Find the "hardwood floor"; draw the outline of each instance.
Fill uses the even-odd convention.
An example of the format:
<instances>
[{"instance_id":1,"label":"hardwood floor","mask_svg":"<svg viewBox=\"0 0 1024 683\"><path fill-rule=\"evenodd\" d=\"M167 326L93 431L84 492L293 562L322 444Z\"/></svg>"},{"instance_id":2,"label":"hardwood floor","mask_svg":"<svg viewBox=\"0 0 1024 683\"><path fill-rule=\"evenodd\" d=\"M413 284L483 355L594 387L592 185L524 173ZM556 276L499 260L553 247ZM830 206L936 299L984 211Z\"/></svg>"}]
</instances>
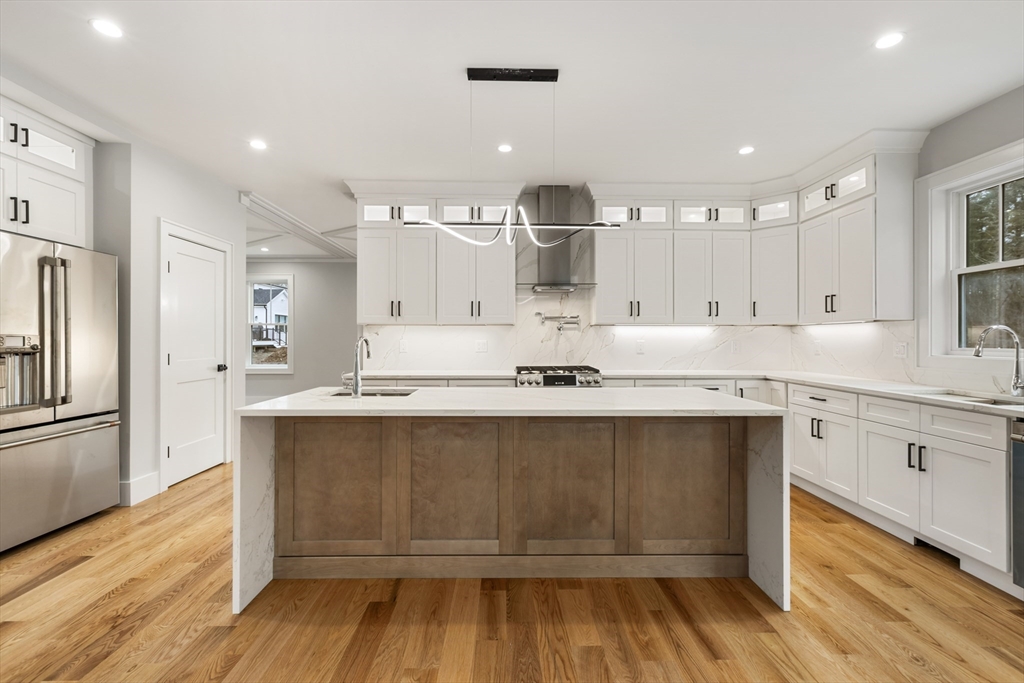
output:
<instances>
[{"instance_id":1,"label":"hardwood floor","mask_svg":"<svg viewBox=\"0 0 1024 683\"><path fill-rule=\"evenodd\" d=\"M588 580L318 580L273 582L240 617L231 614L231 468L224 465L193 478L134 508L115 508L0 556L0 681L441 681L949 681L1024 681L1024 604L960 572L940 553L907 545L794 488L792 493L793 611L782 614L748 579Z\"/></svg>"}]
</instances>

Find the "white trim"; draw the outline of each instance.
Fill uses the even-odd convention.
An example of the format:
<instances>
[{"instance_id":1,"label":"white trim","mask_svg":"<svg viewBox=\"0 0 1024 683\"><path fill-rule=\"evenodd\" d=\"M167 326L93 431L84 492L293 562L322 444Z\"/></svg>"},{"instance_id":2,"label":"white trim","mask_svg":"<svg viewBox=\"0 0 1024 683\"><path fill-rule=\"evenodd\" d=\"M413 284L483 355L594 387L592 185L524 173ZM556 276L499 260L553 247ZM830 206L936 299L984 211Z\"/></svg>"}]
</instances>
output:
<instances>
[{"instance_id":1,"label":"white trim","mask_svg":"<svg viewBox=\"0 0 1024 683\"><path fill-rule=\"evenodd\" d=\"M295 353L293 327L293 311L295 303L294 290L294 275L286 273L279 274L253 273L246 276L247 305L246 310L247 329L246 362L245 368L246 374L265 375L294 375ZM288 362L286 366L255 366L250 364L251 354L251 333L253 301L252 294L252 283L281 281L285 282L288 295L288 308L289 312L287 336Z\"/></svg>"},{"instance_id":2,"label":"white trim","mask_svg":"<svg viewBox=\"0 0 1024 683\"><path fill-rule=\"evenodd\" d=\"M958 229L962 226L960 200L966 190L993 185L1010 176L1024 175L1024 139L920 178L915 183L915 233L917 245L916 271L922 275L917 278L916 314L917 367L987 374L1010 374L1012 359L1010 352L991 350L980 360L954 348L956 323L951 281L952 273L961 266L953 260L957 252Z\"/></svg>"},{"instance_id":3,"label":"white trim","mask_svg":"<svg viewBox=\"0 0 1024 683\"><path fill-rule=\"evenodd\" d=\"M255 193L242 191L239 195L239 200L246 208L249 213L260 218L274 226L336 258L355 258L355 253L341 245L337 242L326 237L313 227L287 211Z\"/></svg>"},{"instance_id":4,"label":"white trim","mask_svg":"<svg viewBox=\"0 0 1024 683\"><path fill-rule=\"evenodd\" d=\"M119 506L133 506L147 499L157 495L163 490L160 485L161 477L161 472L152 472L129 481L123 481L119 482L120 499Z\"/></svg>"},{"instance_id":5,"label":"white trim","mask_svg":"<svg viewBox=\"0 0 1024 683\"><path fill-rule=\"evenodd\" d=\"M159 324L160 352L159 358L165 358L169 351L170 345L164 320L166 310L162 302L166 301L168 283L166 263L169 257L169 238L174 237L200 245L225 254L225 358L229 367L225 383L223 432L224 436L223 463L231 462L235 455L234 450L236 441L233 437L234 432L233 371L235 352L233 333L235 321L234 295L235 291L233 243L162 218L160 222L160 259L157 265L160 275L161 310ZM166 458L162 456L168 446L163 436L169 432L168 417L163 408L169 404L170 383L167 376L167 364L160 362L159 396L160 404L159 435L160 451L159 492L165 491L167 487Z\"/></svg>"}]
</instances>

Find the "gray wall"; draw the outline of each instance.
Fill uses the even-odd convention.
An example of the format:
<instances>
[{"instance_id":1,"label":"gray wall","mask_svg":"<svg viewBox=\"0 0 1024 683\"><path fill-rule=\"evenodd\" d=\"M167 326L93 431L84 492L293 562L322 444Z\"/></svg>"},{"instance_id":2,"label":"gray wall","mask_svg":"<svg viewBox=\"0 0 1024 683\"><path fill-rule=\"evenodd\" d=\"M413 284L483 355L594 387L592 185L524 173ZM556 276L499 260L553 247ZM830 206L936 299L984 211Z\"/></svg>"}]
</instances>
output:
<instances>
[{"instance_id":1,"label":"gray wall","mask_svg":"<svg viewBox=\"0 0 1024 683\"><path fill-rule=\"evenodd\" d=\"M265 262L261 260L247 262L247 273L252 274L293 274L294 290L290 295L293 341L290 352L294 354L294 375L246 374L247 403L327 385L339 385L341 373L351 371L353 348L358 332L356 321L356 263L322 262Z\"/></svg>"},{"instance_id":2,"label":"gray wall","mask_svg":"<svg viewBox=\"0 0 1024 683\"><path fill-rule=\"evenodd\" d=\"M1024 85L966 112L934 128L927 137L919 154L919 175L924 176L1024 138Z\"/></svg>"}]
</instances>

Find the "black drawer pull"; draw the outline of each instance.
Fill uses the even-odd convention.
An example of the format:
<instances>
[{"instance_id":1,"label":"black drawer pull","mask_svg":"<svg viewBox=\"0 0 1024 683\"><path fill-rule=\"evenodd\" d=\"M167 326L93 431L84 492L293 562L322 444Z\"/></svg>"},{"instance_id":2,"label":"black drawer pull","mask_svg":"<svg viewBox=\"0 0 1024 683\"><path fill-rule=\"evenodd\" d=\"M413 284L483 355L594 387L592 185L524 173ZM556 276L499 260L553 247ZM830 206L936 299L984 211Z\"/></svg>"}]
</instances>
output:
<instances>
[{"instance_id":1,"label":"black drawer pull","mask_svg":"<svg viewBox=\"0 0 1024 683\"><path fill-rule=\"evenodd\" d=\"M13 222L18 222L19 219L18 212L19 201L17 197L10 197L10 199L13 203L13 216L9 220Z\"/></svg>"},{"instance_id":2,"label":"black drawer pull","mask_svg":"<svg viewBox=\"0 0 1024 683\"><path fill-rule=\"evenodd\" d=\"M915 469L915 466L913 462L913 451L916 445L917 444L912 443L908 443L907 461L907 465L909 469Z\"/></svg>"},{"instance_id":3,"label":"black drawer pull","mask_svg":"<svg viewBox=\"0 0 1024 683\"><path fill-rule=\"evenodd\" d=\"M923 465L924 452L926 447L922 445L923 446L918 446L918 460L917 467L918 471L923 472L927 471Z\"/></svg>"},{"instance_id":4,"label":"black drawer pull","mask_svg":"<svg viewBox=\"0 0 1024 683\"><path fill-rule=\"evenodd\" d=\"M822 402L827 402L827 399L813 396L811 396L807 397L811 400Z\"/></svg>"},{"instance_id":5,"label":"black drawer pull","mask_svg":"<svg viewBox=\"0 0 1024 683\"><path fill-rule=\"evenodd\" d=\"M811 418L811 437L813 438L817 438L817 434L815 434L815 424L817 420L815 418Z\"/></svg>"}]
</instances>

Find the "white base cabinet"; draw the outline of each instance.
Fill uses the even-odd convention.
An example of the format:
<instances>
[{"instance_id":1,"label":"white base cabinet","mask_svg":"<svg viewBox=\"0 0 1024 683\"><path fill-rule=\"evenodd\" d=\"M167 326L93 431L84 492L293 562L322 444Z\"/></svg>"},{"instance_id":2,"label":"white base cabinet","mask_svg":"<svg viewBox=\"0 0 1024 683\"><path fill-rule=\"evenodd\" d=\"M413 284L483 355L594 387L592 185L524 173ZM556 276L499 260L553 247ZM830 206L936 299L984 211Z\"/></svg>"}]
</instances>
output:
<instances>
[{"instance_id":1,"label":"white base cabinet","mask_svg":"<svg viewBox=\"0 0 1024 683\"><path fill-rule=\"evenodd\" d=\"M1008 544L1007 459L1005 451L952 440L906 429L859 420L859 505L1004 572L1008 569Z\"/></svg>"},{"instance_id":2,"label":"white base cabinet","mask_svg":"<svg viewBox=\"0 0 1024 683\"><path fill-rule=\"evenodd\" d=\"M857 422L854 418L800 406L792 406L790 410L792 415L792 471L802 477L852 501L858 501L858 485Z\"/></svg>"},{"instance_id":3,"label":"white base cabinet","mask_svg":"<svg viewBox=\"0 0 1024 683\"><path fill-rule=\"evenodd\" d=\"M769 388L769 382L765 380L736 380L736 395L742 398L769 404L772 404Z\"/></svg>"}]
</instances>

